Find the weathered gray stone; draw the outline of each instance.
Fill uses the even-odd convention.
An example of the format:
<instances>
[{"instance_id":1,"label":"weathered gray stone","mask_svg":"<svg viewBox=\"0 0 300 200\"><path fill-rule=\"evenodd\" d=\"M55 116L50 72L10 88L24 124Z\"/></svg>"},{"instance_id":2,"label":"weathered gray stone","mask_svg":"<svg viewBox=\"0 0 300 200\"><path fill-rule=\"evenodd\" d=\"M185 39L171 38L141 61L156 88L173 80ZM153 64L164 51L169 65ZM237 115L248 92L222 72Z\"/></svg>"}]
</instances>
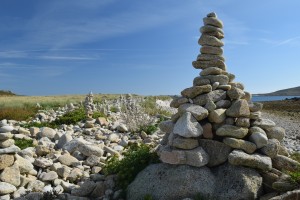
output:
<instances>
[{"instance_id":1,"label":"weathered gray stone","mask_svg":"<svg viewBox=\"0 0 300 200\"><path fill-rule=\"evenodd\" d=\"M209 67L211 68L207 68L200 72L201 77L202 76L213 75L219 75L223 73L223 70L219 68L215 67Z\"/></svg>"},{"instance_id":2,"label":"weathered gray stone","mask_svg":"<svg viewBox=\"0 0 300 200\"><path fill-rule=\"evenodd\" d=\"M15 164L11 166L6 168L1 172L0 176L0 180L7 183L11 184L17 187L18 186L20 185L20 173L19 166L16 164Z\"/></svg>"},{"instance_id":3,"label":"weathered gray stone","mask_svg":"<svg viewBox=\"0 0 300 200\"><path fill-rule=\"evenodd\" d=\"M40 175L39 179L45 182L46 181L53 181L58 178L58 174L54 171L50 171L48 172L44 172Z\"/></svg>"},{"instance_id":4,"label":"weathered gray stone","mask_svg":"<svg viewBox=\"0 0 300 200\"><path fill-rule=\"evenodd\" d=\"M237 100L232 103L231 107L227 109L226 114L227 116L234 117L248 117L250 116L250 112L247 101L243 99L239 99L241 100Z\"/></svg>"},{"instance_id":5,"label":"weathered gray stone","mask_svg":"<svg viewBox=\"0 0 300 200\"><path fill-rule=\"evenodd\" d=\"M0 141L9 139L13 137L13 134L11 132L7 132L5 133L0 133Z\"/></svg>"},{"instance_id":6,"label":"weathered gray stone","mask_svg":"<svg viewBox=\"0 0 300 200\"><path fill-rule=\"evenodd\" d=\"M239 138L239 139L243 138L247 135L248 131L248 129L246 128L233 126L231 125L225 125L221 126L221 127L217 129L216 134L219 136L231 137L235 138Z\"/></svg>"},{"instance_id":7,"label":"weathered gray stone","mask_svg":"<svg viewBox=\"0 0 300 200\"><path fill-rule=\"evenodd\" d=\"M206 165L208 163L209 159L208 154L200 147L190 150L180 150L170 149L167 147L163 147L160 151L159 153L161 161L165 163L176 165L188 165L197 167L201 167Z\"/></svg>"},{"instance_id":8,"label":"weathered gray stone","mask_svg":"<svg viewBox=\"0 0 300 200\"><path fill-rule=\"evenodd\" d=\"M214 102L216 102L222 100L226 98L226 91L220 90L215 90L209 93L200 95L193 99L194 103L194 104L198 105L203 106L210 100Z\"/></svg>"},{"instance_id":9,"label":"weathered gray stone","mask_svg":"<svg viewBox=\"0 0 300 200\"><path fill-rule=\"evenodd\" d=\"M241 99L245 94L243 90L235 87L232 87L231 89L227 91L227 94L230 99L233 100Z\"/></svg>"},{"instance_id":10,"label":"weathered gray stone","mask_svg":"<svg viewBox=\"0 0 300 200\"><path fill-rule=\"evenodd\" d=\"M71 133L66 132L68 133L63 134L59 139L57 144L56 145L58 149L60 149L67 143L73 139Z\"/></svg>"},{"instance_id":11,"label":"weathered gray stone","mask_svg":"<svg viewBox=\"0 0 300 200\"><path fill-rule=\"evenodd\" d=\"M10 132L14 130L14 127L9 125L5 125L1 127L0 128L0 133L5 133Z\"/></svg>"},{"instance_id":12,"label":"weathered gray stone","mask_svg":"<svg viewBox=\"0 0 300 200\"><path fill-rule=\"evenodd\" d=\"M210 122L217 123L222 123L226 118L226 113L225 115L226 109L218 109L211 111L209 114L208 118Z\"/></svg>"},{"instance_id":13,"label":"weathered gray stone","mask_svg":"<svg viewBox=\"0 0 300 200\"><path fill-rule=\"evenodd\" d=\"M226 70L226 64L224 63L225 62L219 59L215 59L217 60L203 61L193 61L192 64L195 69L205 69L209 67L217 67L221 69Z\"/></svg>"},{"instance_id":14,"label":"weathered gray stone","mask_svg":"<svg viewBox=\"0 0 300 200\"><path fill-rule=\"evenodd\" d=\"M223 49L218 47L208 46L202 46L200 50L201 53L207 54L222 55L223 53Z\"/></svg>"},{"instance_id":15,"label":"weathered gray stone","mask_svg":"<svg viewBox=\"0 0 300 200\"><path fill-rule=\"evenodd\" d=\"M251 102L253 103L249 103L249 108L251 112L254 112L261 111L263 107L263 104L258 102Z\"/></svg>"},{"instance_id":16,"label":"weathered gray stone","mask_svg":"<svg viewBox=\"0 0 300 200\"><path fill-rule=\"evenodd\" d=\"M216 109L216 105L215 104L212 100L207 100L209 101L205 104L205 108L210 112Z\"/></svg>"},{"instance_id":17,"label":"weathered gray stone","mask_svg":"<svg viewBox=\"0 0 300 200\"><path fill-rule=\"evenodd\" d=\"M17 153L18 152L21 150L20 148L14 145L3 149L0 149L0 155L3 154Z\"/></svg>"},{"instance_id":18,"label":"weathered gray stone","mask_svg":"<svg viewBox=\"0 0 300 200\"><path fill-rule=\"evenodd\" d=\"M289 191L281 195L273 197L274 198L265 199L268 200L296 200L296 199L298 200L300 195L300 189L295 189L297 190Z\"/></svg>"},{"instance_id":19,"label":"weathered gray stone","mask_svg":"<svg viewBox=\"0 0 300 200\"><path fill-rule=\"evenodd\" d=\"M235 165L247 166L248 167L260 169L264 171L268 171L272 169L272 163L271 158L268 157L263 155L257 154L252 154L250 155L240 150L233 150L229 155L228 160L230 164Z\"/></svg>"},{"instance_id":20,"label":"weathered gray stone","mask_svg":"<svg viewBox=\"0 0 300 200\"><path fill-rule=\"evenodd\" d=\"M228 76L222 74L220 75L212 75L202 76L203 79L209 79L211 83L212 84L216 82L219 82L220 85L227 85L229 81L229 80ZM194 80L194 84L196 84L198 80L197 76Z\"/></svg>"},{"instance_id":21,"label":"weathered gray stone","mask_svg":"<svg viewBox=\"0 0 300 200\"><path fill-rule=\"evenodd\" d=\"M160 130L166 133L170 133L172 132L175 125L175 123L170 120L166 120L166 121L161 122L159 125Z\"/></svg>"},{"instance_id":22,"label":"weathered gray stone","mask_svg":"<svg viewBox=\"0 0 300 200\"><path fill-rule=\"evenodd\" d=\"M80 186L79 188L76 188L71 191L71 194L77 196L82 197L87 196L91 193L92 193L96 186L96 184L92 181L88 181L90 180L86 181L81 185Z\"/></svg>"},{"instance_id":23,"label":"weathered gray stone","mask_svg":"<svg viewBox=\"0 0 300 200\"><path fill-rule=\"evenodd\" d=\"M53 161L52 160L47 158L39 157L40 158L36 158L33 164L34 165L42 168L46 168L52 165L53 163Z\"/></svg>"},{"instance_id":24,"label":"weathered gray stone","mask_svg":"<svg viewBox=\"0 0 300 200\"><path fill-rule=\"evenodd\" d=\"M181 93L182 96L189 98L193 98L201 94L211 92L212 90L212 86L210 85L203 85L201 86L195 86L188 88L184 89Z\"/></svg>"},{"instance_id":25,"label":"weathered gray stone","mask_svg":"<svg viewBox=\"0 0 300 200\"><path fill-rule=\"evenodd\" d=\"M280 141L282 141L285 135L285 129L281 127L270 127L266 128L266 133L269 139L276 139Z\"/></svg>"},{"instance_id":26,"label":"weathered gray stone","mask_svg":"<svg viewBox=\"0 0 300 200\"><path fill-rule=\"evenodd\" d=\"M257 147L259 149L267 145L268 141L268 138L266 137L267 136L261 133L259 133L255 132L257 133L253 133L249 136L249 140L254 143L255 143L255 144Z\"/></svg>"},{"instance_id":27,"label":"weathered gray stone","mask_svg":"<svg viewBox=\"0 0 300 200\"><path fill-rule=\"evenodd\" d=\"M150 195L154 199L164 200L175 199L193 198L197 196L201 195L201 198L208 199L220 199L224 200L239 199L255 199L259 197L262 191L262 177L253 169L236 166L234 166L227 164L216 167L211 171L209 168L205 167L197 168L184 165L177 166L173 166L165 164L155 164L147 167L146 169L139 173L135 180L129 185L127 192L127 199L134 200L138 200L143 199L146 195Z\"/></svg>"},{"instance_id":28,"label":"weathered gray stone","mask_svg":"<svg viewBox=\"0 0 300 200\"><path fill-rule=\"evenodd\" d=\"M19 167L20 171L20 173L28 173L34 169L34 167L32 163L31 164L30 160L28 160L22 157L17 154L15 156L16 161L14 162L17 163Z\"/></svg>"},{"instance_id":29,"label":"weathered gray stone","mask_svg":"<svg viewBox=\"0 0 300 200\"><path fill-rule=\"evenodd\" d=\"M7 148L13 145L14 145L15 141L12 139L6 139L8 140L4 140L0 141L0 148Z\"/></svg>"},{"instance_id":30,"label":"weathered gray stone","mask_svg":"<svg viewBox=\"0 0 300 200\"><path fill-rule=\"evenodd\" d=\"M80 145L78 149L79 151L80 152L86 156L96 155L97 156L101 157L104 153L104 151L99 146L90 144L82 144L84 145Z\"/></svg>"},{"instance_id":31,"label":"weathered gray stone","mask_svg":"<svg viewBox=\"0 0 300 200\"><path fill-rule=\"evenodd\" d=\"M174 131L173 129L174 134L180 135L180 136L189 138L190 137L197 137L203 134L203 130L201 126L198 122L192 115L190 112L186 112L179 118L174 127Z\"/></svg>"},{"instance_id":32,"label":"weathered gray stone","mask_svg":"<svg viewBox=\"0 0 300 200\"><path fill-rule=\"evenodd\" d=\"M172 142L172 146L177 148L182 149L188 150L193 149L199 146L199 143L197 139L191 138L185 138L178 136L180 137L175 137Z\"/></svg>"},{"instance_id":33,"label":"weathered gray stone","mask_svg":"<svg viewBox=\"0 0 300 200\"><path fill-rule=\"evenodd\" d=\"M3 195L12 193L16 191L17 190L15 186L11 184L3 182L0 182L0 195Z\"/></svg>"},{"instance_id":34,"label":"weathered gray stone","mask_svg":"<svg viewBox=\"0 0 300 200\"><path fill-rule=\"evenodd\" d=\"M204 46L204 45L211 46L220 47L224 46L224 43L219 39L213 36L203 34L203 36L202 34L198 41L198 44Z\"/></svg>"},{"instance_id":35,"label":"weathered gray stone","mask_svg":"<svg viewBox=\"0 0 300 200\"><path fill-rule=\"evenodd\" d=\"M215 103L218 109L219 108L229 108L231 105L231 101L227 100L221 100L219 101L218 101Z\"/></svg>"},{"instance_id":36,"label":"weathered gray stone","mask_svg":"<svg viewBox=\"0 0 300 200\"><path fill-rule=\"evenodd\" d=\"M275 168L281 171L291 171L293 172L299 170L300 164L300 163L288 157L282 155L278 155L272 158L273 166Z\"/></svg>"},{"instance_id":37,"label":"weathered gray stone","mask_svg":"<svg viewBox=\"0 0 300 200\"><path fill-rule=\"evenodd\" d=\"M41 131L38 135L40 138L45 137L50 138L48 139L53 139L55 137L56 131L53 129L48 127L44 127L40 129L42 130Z\"/></svg>"},{"instance_id":38,"label":"weathered gray stone","mask_svg":"<svg viewBox=\"0 0 300 200\"><path fill-rule=\"evenodd\" d=\"M208 110L204 108L201 106L193 104L183 104L178 108L178 112L182 115L187 112L190 112L195 119L199 121L200 121L208 116Z\"/></svg>"},{"instance_id":39,"label":"weathered gray stone","mask_svg":"<svg viewBox=\"0 0 300 200\"><path fill-rule=\"evenodd\" d=\"M7 154L4 154L0 155L0 170L6 169L5 168L10 166L13 165L14 161L14 156L12 155Z\"/></svg>"},{"instance_id":40,"label":"weathered gray stone","mask_svg":"<svg viewBox=\"0 0 300 200\"><path fill-rule=\"evenodd\" d=\"M69 154L65 154L60 156L59 155L58 160L59 162L64 165L71 166L75 163L79 162L78 161L78 159Z\"/></svg>"},{"instance_id":41,"label":"weathered gray stone","mask_svg":"<svg viewBox=\"0 0 300 200\"><path fill-rule=\"evenodd\" d=\"M256 145L253 143L245 140L233 138L227 137L223 139L223 143L224 143L229 146L235 149L239 149L243 150L247 153L252 154L256 149Z\"/></svg>"},{"instance_id":42,"label":"weathered gray stone","mask_svg":"<svg viewBox=\"0 0 300 200\"><path fill-rule=\"evenodd\" d=\"M228 156L232 149L227 145L223 143L214 140L204 139L200 139L199 142L199 144L209 156L209 161L207 165L207 166L212 167L219 165L227 161Z\"/></svg>"},{"instance_id":43,"label":"weathered gray stone","mask_svg":"<svg viewBox=\"0 0 300 200\"><path fill-rule=\"evenodd\" d=\"M242 83L236 82L229 82L231 83L227 83L233 87L231 88L238 88L242 90L244 90L244 85Z\"/></svg>"},{"instance_id":44,"label":"weathered gray stone","mask_svg":"<svg viewBox=\"0 0 300 200\"><path fill-rule=\"evenodd\" d=\"M252 124L252 126L257 126L265 130L268 129L269 129L275 126L276 124L272 121L268 119L259 119L255 120ZM277 139L276 137L275 139Z\"/></svg>"},{"instance_id":45,"label":"weathered gray stone","mask_svg":"<svg viewBox=\"0 0 300 200\"><path fill-rule=\"evenodd\" d=\"M261 112L259 111L255 112L250 112L250 114L249 118L252 119L256 120L261 118Z\"/></svg>"},{"instance_id":46,"label":"weathered gray stone","mask_svg":"<svg viewBox=\"0 0 300 200\"><path fill-rule=\"evenodd\" d=\"M271 158L273 158L278 155L279 150L280 146L280 142L276 139L269 139L267 143L267 145L265 145L262 149L261 147L261 152L266 155L270 157Z\"/></svg>"},{"instance_id":47,"label":"weathered gray stone","mask_svg":"<svg viewBox=\"0 0 300 200\"><path fill-rule=\"evenodd\" d=\"M34 180L36 181L29 182L29 185L28 183L27 189L28 189L32 191L39 192L43 192L43 188L45 187L45 183L43 183L43 182L39 180Z\"/></svg>"},{"instance_id":48,"label":"weathered gray stone","mask_svg":"<svg viewBox=\"0 0 300 200\"><path fill-rule=\"evenodd\" d=\"M215 17L206 17L204 18L203 19L204 25L209 25L214 26L219 28L223 28L223 24L222 21L221 21Z\"/></svg>"},{"instance_id":49,"label":"weathered gray stone","mask_svg":"<svg viewBox=\"0 0 300 200\"><path fill-rule=\"evenodd\" d=\"M170 102L170 107L177 108L181 105L185 103L188 103L189 102L188 98L184 97L181 97L173 99L171 103Z\"/></svg>"},{"instance_id":50,"label":"weathered gray stone","mask_svg":"<svg viewBox=\"0 0 300 200\"><path fill-rule=\"evenodd\" d=\"M203 131L203 137L206 139L211 139L215 136L214 135L212 131L212 127L211 123L205 123L202 125Z\"/></svg>"},{"instance_id":51,"label":"weathered gray stone","mask_svg":"<svg viewBox=\"0 0 300 200\"><path fill-rule=\"evenodd\" d=\"M248 118L240 117L242 118L237 118L236 122L236 126L249 128L250 126L250 119Z\"/></svg>"},{"instance_id":52,"label":"weathered gray stone","mask_svg":"<svg viewBox=\"0 0 300 200\"><path fill-rule=\"evenodd\" d=\"M205 61L216 60L220 59L219 60L225 61L225 58L221 55L205 54L199 54L197 57L197 61Z\"/></svg>"}]
</instances>

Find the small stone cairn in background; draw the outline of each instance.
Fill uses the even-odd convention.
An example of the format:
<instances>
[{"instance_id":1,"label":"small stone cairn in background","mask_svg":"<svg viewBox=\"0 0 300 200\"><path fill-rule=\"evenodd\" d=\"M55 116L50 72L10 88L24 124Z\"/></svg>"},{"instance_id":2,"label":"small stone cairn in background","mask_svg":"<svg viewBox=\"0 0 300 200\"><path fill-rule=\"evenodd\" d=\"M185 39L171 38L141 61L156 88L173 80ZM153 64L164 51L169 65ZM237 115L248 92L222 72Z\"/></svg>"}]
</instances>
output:
<instances>
[{"instance_id":1,"label":"small stone cairn in background","mask_svg":"<svg viewBox=\"0 0 300 200\"><path fill-rule=\"evenodd\" d=\"M201 69L200 76L194 77L193 86L185 89L181 93L182 96L173 100L170 105L171 107L178 108L178 112L172 116L171 120L166 121L160 124L161 130L166 133L159 152L160 158L162 162L174 165L187 165L196 167L200 167L204 166L213 167L223 164L227 161L232 165L249 167L257 170L262 174L264 183L266 190L283 192L295 188L281 178L286 176L285 171L295 171L299 167L299 163L289 158L288 152L280 143L283 139L285 135L285 131L282 127L277 127L273 121L261 118L261 111L264 106L260 103L252 102L250 93L245 91L242 83L234 82L235 76L227 71L222 46L224 46L222 39L224 38L223 23L217 17L215 13L210 13L203 20L205 25L200 28L201 36L198 41L199 45L202 45L197 60L192 62L194 69Z\"/></svg>"},{"instance_id":2,"label":"small stone cairn in background","mask_svg":"<svg viewBox=\"0 0 300 200\"><path fill-rule=\"evenodd\" d=\"M84 107L87 117L85 125L86 128L93 128L94 126L95 119L92 118L94 117L92 117L95 110L96 110L95 106L93 102L93 95L92 91L86 96L84 104Z\"/></svg>"}]
</instances>

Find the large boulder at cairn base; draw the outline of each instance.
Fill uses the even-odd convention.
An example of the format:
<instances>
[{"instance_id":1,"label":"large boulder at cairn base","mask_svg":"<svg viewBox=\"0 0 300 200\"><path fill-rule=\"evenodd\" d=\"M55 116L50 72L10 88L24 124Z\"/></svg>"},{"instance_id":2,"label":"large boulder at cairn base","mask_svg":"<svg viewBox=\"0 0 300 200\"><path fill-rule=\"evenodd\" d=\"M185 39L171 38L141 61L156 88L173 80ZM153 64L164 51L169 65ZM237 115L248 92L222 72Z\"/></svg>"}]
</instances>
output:
<instances>
[{"instance_id":1,"label":"large boulder at cairn base","mask_svg":"<svg viewBox=\"0 0 300 200\"><path fill-rule=\"evenodd\" d=\"M139 173L135 180L131 183L127 189L127 199L134 200L141 200L147 195L151 196L153 200L171 200L189 198L193 199L200 195L203 199L226 200L233 200L255 199L259 197L261 193L262 183L262 178L255 170L238 166L234 166L227 163L218 167L216 167L211 170L209 168L205 167L198 168L185 165L178 166L165 164L156 164L148 166L146 169Z\"/></svg>"}]
</instances>

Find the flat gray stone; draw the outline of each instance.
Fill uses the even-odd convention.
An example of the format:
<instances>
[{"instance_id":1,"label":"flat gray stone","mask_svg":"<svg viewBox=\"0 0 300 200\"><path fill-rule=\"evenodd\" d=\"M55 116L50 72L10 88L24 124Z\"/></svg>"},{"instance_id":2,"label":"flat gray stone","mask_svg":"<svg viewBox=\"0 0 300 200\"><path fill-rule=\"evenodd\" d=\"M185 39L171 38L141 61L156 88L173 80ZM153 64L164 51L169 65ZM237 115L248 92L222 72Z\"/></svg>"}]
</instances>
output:
<instances>
[{"instance_id":1,"label":"flat gray stone","mask_svg":"<svg viewBox=\"0 0 300 200\"><path fill-rule=\"evenodd\" d=\"M177 148L180 149L188 150L193 149L199 146L199 143L197 139L191 138L185 138L178 136L180 137L175 137L172 142L172 146Z\"/></svg>"},{"instance_id":2,"label":"flat gray stone","mask_svg":"<svg viewBox=\"0 0 300 200\"><path fill-rule=\"evenodd\" d=\"M208 163L209 159L208 154L200 147L190 150L181 150L171 149L167 147L163 147L159 152L160 158L162 162L174 165L187 165L196 167L200 167L204 166Z\"/></svg>"},{"instance_id":3,"label":"flat gray stone","mask_svg":"<svg viewBox=\"0 0 300 200\"><path fill-rule=\"evenodd\" d=\"M255 126L257 126L265 130L273 127L276 125L272 120L266 119L258 119L254 121L252 125ZM277 139L276 137L275 139Z\"/></svg>"},{"instance_id":4,"label":"flat gray stone","mask_svg":"<svg viewBox=\"0 0 300 200\"><path fill-rule=\"evenodd\" d=\"M102 148L96 145L86 144L82 144L84 145L80 145L78 149L79 151L80 152L86 156L96 155L97 156L101 157L104 153L103 149L100 149Z\"/></svg>"},{"instance_id":5,"label":"flat gray stone","mask_svg":"<svg viewBox=\"0 0 300 200\"><path fill-rule=\"evenodd\" d=\"M20 148L14 145L3 149L0 149L0 155L3 154L17 153L18 152L21 150Z\"/></svg>"},{"instance_id":6,"label":"flat gray stone","mask_svg":"<svg viewBox=\"0 0 300 200\"><path fill-rule=\"evenodd\" d=\"M217 129L216 133L218 136L231 137L240 139L243 138L247 135L248 131L248 129L246 128L233 126L231 125L225 125L221 126L221 127Z\"/></svg>"},{"instance_id":7,"label":"flat gray stone","mask_svg":"<svg viewBox=\"0 0 300 200\"><path fill-rule=\"evenodd\" d=\"M227 94L230 99L233 100L241 99L245 94L243 90L235 87L232 87L231 89L227 91Z\"/></svg>"},{"instance_id":8,"label":"flat gray stone","mask_svg":"<svg viewBox=\"0 0 300 200\"><path fill-rule=\"evenodd\" d=\"M39 179L45 182L46 181L53 181L58 178L58 174L54 171L50 171L48 172L44 172L40 175Z\"/></svg>"},{"instance_id":9,"label":"flat gray stone","mask_svg":"<svg viewBox=\"0 0 300 200\"><path fill-rule=\"evenodd\" d=\"M288 157L282 155L278 155L272 158L273 166L275 168L281 171L290 171L294 172L298 170L299 170L300 164L300 163Z\"/></svg>"},{"instance_id":10,"label":"flat gray stone","mask_svg":"<svg viewBox=\"0 0 300 200\"><path fill-rule=\"evenodd\" d=\"M212 90L212 86L210 85L203 85L201 86L195 86L188 88L184 89L181 93L182 96L189 98L193 98L201 94L211 92Z\"/></svg>"},{"instance_id":11,"label":"flat gray stone","mask_svg":"<svg viewBox=\"0 0 300 200\"><path fill-rule=\"evenodd\" d=\"M11 184L3 182L0 182L0 195L4 195L12 193L16 191L17 190L15 186Z\"/></svg>"},{"instance_id":12,"label":"flat gray stone","mask_svg":"<svg viewBox=\"0 0 300 200\"><path fill-rule=\"evenodd\" d=\"M239 139L233 138L227 137L223 139L223 143L235 149L240 149L246 152L247 153L251 154L257 149L255 144L251 142L241 139Z\"/></svg>"},{"instance_id":13,"label":"flat gray stone","mask_svg":"<svg viewBox=\"0 0 300 200\"><path fill-rule=\"evenodd\" d=\"M209 67L211 68L207 68L201 71L200 74L201 76L214 75L219 75L223 73L223 70L219 68L215 67ZM217 83L216 81L215 83Z\"/></svg>"},{"instance_id":14,"label":"flat gray stone","mask_svg":"<svg viewBox=\"0 0 300 200\"><path fill-rule=\"evenodd\" d=\"M264 171L268 171L272 169L272 162L270 157L258 154L248 154L240 150L233 150L229 155L228 160L230 164L234 165L238 165L245 166L247 167L260 169Z\"/></svg>"},{"instance_id":15,"label":"flat gray stone","mask_svg":"<svg viewBox=\"0 0 300 200\"><path fill-rule=\"evenodd\" d=\"M187 112L190 112L194 118L198 121L200 121L208 116L208 110L204 108L201 106L193 104L190 104L186 103L188 104L183 104L178 108L178 112L182 115Z\"/></svg>"},{"instance_id":16,"label":"flat gray stone","mask_svg":"<svg viewBox=\"0 0 300 200\"><path fill-rule=\"evenodd\" d=\"M180 98L176 98L171 101L170 106L170 107L177 108L181 105L185 103L188 103L189 102L188 98L184 97L178 97Z\"/></svg>"},{"instance_id":17,"label":"flat gray stone","mask_svg":"<svg viewBox=\"0 0 300 200\"><path fill-rule=\"evenodd\" d=\"M6 168L1 172L0 176L0 180L7 183L11 184L17 187L18 186L19 186L21 182L20 181L20 173L19 166L16 164L15 164L11 166Z\"/></svg>"},{"instance_id":18,"label":"flat gray stone","mask_svg":"<svg viewBox=\"0 0 300 200\"><path fill-rule=\"evenodd\" d=\"M202 106L206 105L207 102L211 100L211 101L216 102L222 100L226 98L226 91L220 90L215 90L209 93L200 95L193 99L194 104Z\"/></svg>"},{"instance_id":19,"label":"flat gray stone","mask_svg":"<svg viewBox=\"0 0 300 200\"><path fill-rule=\"evenodd\" d=\"M202 46L206 45L209 46L221 47L224 46L224 43L219 39L213 36L202 34L198 41L198 44Z\"/></svg>"},{"instance_id":20,"label":"flat gray stone","mask_svg":"<svg viewBox=\"0 0 300 200\"><path fill-rule=\"evenodd\" d=\"M173 132L173 129L175 125L174 121L173 123L172 120L167 120L162 122L159 124L159 126L160 130L166 133L170 133Z\"/></svg>"},{"instance_id":21,"label":"flat gray stone","mask_svg":"<svg viewBox=\"0 0 300 200\"><path fill-rule=\"evenodd\" d=\"M223 53L223 49L218 47L208 46L203 46L200 48L200 52L206 54L222 55Z\"/></svg>"},{"instance_id":22,"label":"flat gray stone","mask_svg":"<svg viewBox=\"0 0 300 200\"><path fill-rule=\"evenodd\" d=\"M276 139L269 139L267 143L267 145L265 145L262 149L261 147L261 152L266 155L270 157L271 158L273 158L278 155L280 147L280 142Z\"/></svg>"},{"instance_id":23,"label":"flat gray stone","mask_svg":"<svg viewBox=\"0 0 300 200\"><path fill-rule=\"evenodd\" d=\"M14 130L14 127L9 125L5 125L1 127L0 128L0 133L5 133L10 132Z\"/></svg>"},{"instance_id":24,"label":"flat gray stone","mask_svg":"<svg viewBox=\"0 0 300 200\"><path fill-rule=\"evenodd\" d=\"M195 69L205 69L209 67L217 67L221 69L226 70L226 65L224 61L219 59L215 59L217 60L201 61L193 61L192 64Z\"/></svg>"},{"instance_id":25,"label":"flat gray stone","mask_svg":"<svg viewBox=\"0 0 300 200\"><path fill-rule=\"evenodd\" d=\"M0 138L1 142L2 140L6 140L12 138L13 136L14 135L10 132L5 132L7 133L0 133Z\"/></svg>"},{"instance_id":26,"label":"flat gray stone","mask_svg":"<svg viewBox=\"0 0 300 200\"><path fill-rule=\"evenodd\" d=\"M266 128L266 133L269 139L277 139L278 141L282 141L285 135L285 129L281 127L273 126L275 127L270 127Z\"/></svg>"}]
</instances>

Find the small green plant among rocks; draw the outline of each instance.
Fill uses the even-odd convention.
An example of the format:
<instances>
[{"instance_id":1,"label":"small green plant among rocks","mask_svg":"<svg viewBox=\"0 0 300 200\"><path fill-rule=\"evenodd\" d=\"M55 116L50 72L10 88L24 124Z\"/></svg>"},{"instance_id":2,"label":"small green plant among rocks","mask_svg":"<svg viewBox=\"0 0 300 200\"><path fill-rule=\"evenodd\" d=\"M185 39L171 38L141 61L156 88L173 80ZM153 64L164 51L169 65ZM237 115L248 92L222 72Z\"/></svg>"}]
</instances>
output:
<instances>
[{"instance_id":1,"label":"small green plant among rocks","mask_svg":"<svg viewBox=\"0 0 300 200\"><path fill-rule=\"evenodd\" d=\"M15 145L17 146L22 150L29 147L34 147L33 140L21 139L15 139Z\"/></svg>"},{"instance_id":2,"label":"small green plant among rocks","mask_svg":"<svg viewBox=\"0 0 300 200\"><path fill-rule=\"evenodd\" d=\"M149 165L149 164L154 163L158 163L159 161L157 154L155 152L151 152L150 147L146 145L141 144L143 145L132 144L131 146L130 144L128 151L124 154L124 158L120 160L119 159L119 158L115 156L111 158L108 162L108 163L104 169L104 171L107 175L110 174L117 174L117 186L125 190L129 184L133 181L137 174Z\"/></svg>"},{"instance_id":3,"label":"small green plant among rocks","mask_svg":"<svg viewBox=\"0 0 300 200\"><path fill-rule=\"evenodd\" d=\"M144 196L144 200L153 200L152 196L149 194L148 194Z\"/></svg>"}]
</instances>

